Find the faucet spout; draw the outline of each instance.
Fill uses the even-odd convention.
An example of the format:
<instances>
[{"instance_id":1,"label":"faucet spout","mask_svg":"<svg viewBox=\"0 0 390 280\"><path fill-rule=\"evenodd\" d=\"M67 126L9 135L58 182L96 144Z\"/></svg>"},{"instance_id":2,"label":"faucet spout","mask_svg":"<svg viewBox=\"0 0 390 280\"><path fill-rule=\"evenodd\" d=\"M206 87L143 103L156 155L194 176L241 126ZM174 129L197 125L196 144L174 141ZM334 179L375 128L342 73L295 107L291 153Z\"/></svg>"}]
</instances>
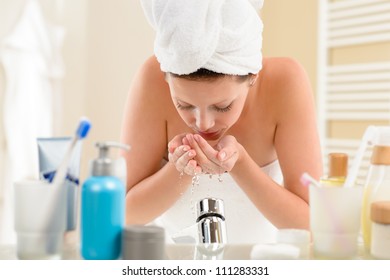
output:
<instances>
[{"instance_id":1,"label":"faucet spout","mask_svg":"<svg viewBox=\"0 0 390 280\"><path fill-rule=\"evenodd\" d=\"M200 200L197 206L198 216L196 222L198 223L199 241L201 243L207 244L214 243L219 243L223 244L228 242L227 241L226 226L224 214L224 207L223 200L214 198L205 198Z\"/></svg>"}]
</instances>

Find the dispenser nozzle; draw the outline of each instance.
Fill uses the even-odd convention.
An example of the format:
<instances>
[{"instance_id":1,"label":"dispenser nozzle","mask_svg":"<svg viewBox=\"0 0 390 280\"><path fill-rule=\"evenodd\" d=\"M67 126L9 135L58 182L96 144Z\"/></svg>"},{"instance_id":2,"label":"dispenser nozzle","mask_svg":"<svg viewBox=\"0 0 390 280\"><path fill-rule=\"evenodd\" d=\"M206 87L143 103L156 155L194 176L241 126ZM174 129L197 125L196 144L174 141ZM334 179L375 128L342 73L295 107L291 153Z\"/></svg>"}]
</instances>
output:
<instances>
[{"instance_id":1,"label":"dispenser nozzle","mask_svg":"<svg viewBox=\"0 0 390 280\"><path fill-rule=\"evenodd\" d=\"M111 142L98 142L94 145L99 149L99 154L98 158L92 161L91 172L92 176L110 176L118 173L116 169L120 168L126 170L125 162L123 158L123 163L121 163L122 167L118 166L119 159L115 160L109 158L108 155L109 148L114 147L120 148L125 150L129 150L130 146L123 144L115 142ZM126 180L123 181L126 182ZM119 177L121 176L116 176Z\"/></svg>"},{"instance_id":2,"label":"dispenser nozzle","mask_svg":"<svg viewBox=\"0 0 390 280\"><path fill-rule=\"evenodd\" d=\"M130 150L130 146L125 144L109 141L105 142L98 142L94 145L99 149L99 158L106 158L108 155L109 148L112 147L120 148L125 150L128 151Z\"/></svg>"}]
</instances>

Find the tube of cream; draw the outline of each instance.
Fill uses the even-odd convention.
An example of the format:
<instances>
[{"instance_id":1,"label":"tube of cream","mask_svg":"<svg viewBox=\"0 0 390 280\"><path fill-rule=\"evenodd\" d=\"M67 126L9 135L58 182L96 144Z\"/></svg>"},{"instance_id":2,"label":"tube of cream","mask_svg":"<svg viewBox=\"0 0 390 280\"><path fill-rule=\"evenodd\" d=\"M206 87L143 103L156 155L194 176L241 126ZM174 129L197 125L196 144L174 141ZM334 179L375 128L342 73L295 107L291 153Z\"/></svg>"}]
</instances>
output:
<instances>
[{"instance_id":1,"label":"tube of cream","mask_svg":"<svg viewBox=\"0 0 390 280\"><path fill-rule=\"evenodd\" d=\"M55 172L63 159L71 140L71 137L62 137L60 138L37 138L39 161L39 169L40 179L50 181L54 178ZM81 148L81 141L78 141L72 153L64 186L67 190L67 231L75 230L77 223L78 190L80 170Z\"/></svg>"}]
</instances>

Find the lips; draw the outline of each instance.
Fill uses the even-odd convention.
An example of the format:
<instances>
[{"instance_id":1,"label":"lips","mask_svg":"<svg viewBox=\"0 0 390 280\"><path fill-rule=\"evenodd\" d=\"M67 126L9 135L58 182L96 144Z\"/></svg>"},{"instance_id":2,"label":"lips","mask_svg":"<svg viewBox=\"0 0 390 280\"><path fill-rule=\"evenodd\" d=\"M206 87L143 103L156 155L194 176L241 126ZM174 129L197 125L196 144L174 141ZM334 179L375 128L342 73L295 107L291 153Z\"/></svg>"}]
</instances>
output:
<instances>
[{"instance_id":1,"label":"lips","mask_svg":"<svg viewBox=\"0 0 390 280\"><path fill-rule=\"evenodd\" d=\"M196 132L203 138L206 140L216 140L221 136L220 131L212 132L198 132L200 131Z\"/></svg>"}]
</instances>

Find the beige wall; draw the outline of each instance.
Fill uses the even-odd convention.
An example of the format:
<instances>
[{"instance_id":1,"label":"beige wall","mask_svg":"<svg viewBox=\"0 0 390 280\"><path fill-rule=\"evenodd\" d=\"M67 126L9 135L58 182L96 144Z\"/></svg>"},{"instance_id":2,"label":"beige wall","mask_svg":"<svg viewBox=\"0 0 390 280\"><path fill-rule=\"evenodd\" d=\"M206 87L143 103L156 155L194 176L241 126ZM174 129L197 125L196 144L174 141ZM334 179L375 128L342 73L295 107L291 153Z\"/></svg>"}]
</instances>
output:
<instances>
[{"instance_id":1,"label":"beige wall","mask_svg":"<svg viewBox=\"0 0 390 280\"><path fill-rule=\"evenodd\" d=\"M94 127L88 140L90 144L96 140L119 139L121 117L124 103L129 85L136 70L146 57L152 54L154 33L144 17L139 1L117 0L107 5L107 1L103 0L89 1L88 18L88 34L87 39L88 47L86 107L87 114L93 122ZM264 40L263 50L265 56L286 56L293 57L302 63L307 71L315 90L316 82L316 14L317 10L316 1L299 0L295 1L287 0L267 0L262 13L264 21ZM92 158L95 154L92 147L88 144L87 151L87 158ZM303 7L307 12L302 14Z\"/></svg>"},{"instance_id":2,"label":"beige wall","mask_svg":"<svg viewBox=\"0 0 390 280\"><path fill-rule=\"evenodd\" d=\"M55 0L40 0L46 18L52 22L63 24L67 31L63 52L66 68L66 76L63 83L62 119L57 117L61 125L56 131L56 136L72 134L80 116L85 115L91 119L93 125L90 135L85 142L82 160L82 179L87 173L87 161L97 155L93 145L94 141L113 140L119 140L121 119L125 100L130 83L135 72L145 58L152 54L154 33L144 17L139 1L135 0L70 0L62 1L64 8L60 14L56 11ZM297 0L266 0L262 13L264 24L264 34L263 48L264 56L286 56L293 57L303 64L312 82L314 91L316 84L316 5L317 1ZM0 37L7 33L16 20L22 6L26 0L0 0L1 21L7 21L7 24L0 24ZM2 95L2 87L0 87L0 103ZM306 12L302 13L303 8Z\"/></svg>"},{"instance_id":3,"label":"beige wall","mask_svg":"<svg viewBox=\"0 0 390 280\"><path fill-rule=\"evenodd\" d=\"M144 17L139 1L120 0L112 1L107 6L107 0L90 0L89 4L87 24L88 33L87 38L88 49L87 56L87 89L85 93L86 101L86 112L93 124L93 128L86 144L86 158L89 159L96 156L97 152L92 144L97 141L104 141L108 140L119 141L122 113L128 90L134 74L143 61L153 53L153 44L154 32Z\"/></svg>"},{"instance_id":4,"label":"beige wall","mask_svg":"<svg viewBox=\"0 0 390 280\"><path fill-rule=\"evenodd\" d=\"M57 112L56 118L58 125L55 136L73 134L79 118L84 115L91 119L93 126L90 134L84 145L82 160L81 181L87 176L88 161L97 155L93 143L97 141L112 140L119 140L122 114L127 93L134 74L141 64L152 52L154 33L144 17L138 0L40 0L46 20L65 26L67 33L63 48L66 71L66 75L63 81L62 112ZM262 16L264 24L263 56L283 56L292 57L299 61L305 68L311 81L314 95L316 91L317 53L317 0L265 0ZM339 49L331 54L332 63L338 63L390 60L390 44L379 44L360 48ZM0 0L0 42L15 23L26 0ZM369 123L339 123L331 125L332 135L350 136L358 138L362 133L362 128ZM0 63L0 177L2 169L2 152L5 148L2 118L2 104L5 84L4 73ZM61 13L57 9L57 3L64 5Z\"/></svg>"},{"instance_id":5,"label":"beige wall","mask_svg":"<svg viewBox=\"0 0 390 280\"><path fill-rule=\"evenodd\" d=\"M264 7L262 11L262 16L264 24L263 41L263 50L264 56L273 56L290 57L294 58L300 62L306 70L312 84L313 91L314 95L316 90L317 56L317 0L265 0Z\"/></svg>"},{"instance_id":6,"label":"beige wall","mask_svg":"<svg viewBox=\"0 0 390 280\"><path fill-rule=\"evenodd\" d=\"M136 70L147 56L152 54L154 33L144 17L138 0L68 0L64 1L40 0L46 17L50 21L62 24L67 29L67 33L63 51L66 67L66 75L64 79L63 106L63 117L56 135L68 135L72 134L80 116L85 115L91 119L93 126L91 133L84 146L82 175L86 175L87 161L96 155L93 143L99 140L119 140L122 112L128 89ZM304 66L312 83L313 93L316 94L317 42L317 0L266 0L262 13L264 24L263 56L286 56L295 58ZM379 59L383 59L384 55L390 58L389 45L375 45L370 51L359 49L340 50L332 55L332 59L338 63L352 61L357 57L363 59L368 56L375 56ZM0 40L8 32L15 21L25 0L0 0ZM4 85L2 72L0 67L0 105L2 100ZM59 14L56 10L55 2L64 4L64 11ZM344 125L337 124L332 128L336 131L345 132ZM347 125L352 128L348 133L359 135L360 131L352 125ZM0 145L4 146L1 128L0 124Z\"/></svg>"}]
</instances>

